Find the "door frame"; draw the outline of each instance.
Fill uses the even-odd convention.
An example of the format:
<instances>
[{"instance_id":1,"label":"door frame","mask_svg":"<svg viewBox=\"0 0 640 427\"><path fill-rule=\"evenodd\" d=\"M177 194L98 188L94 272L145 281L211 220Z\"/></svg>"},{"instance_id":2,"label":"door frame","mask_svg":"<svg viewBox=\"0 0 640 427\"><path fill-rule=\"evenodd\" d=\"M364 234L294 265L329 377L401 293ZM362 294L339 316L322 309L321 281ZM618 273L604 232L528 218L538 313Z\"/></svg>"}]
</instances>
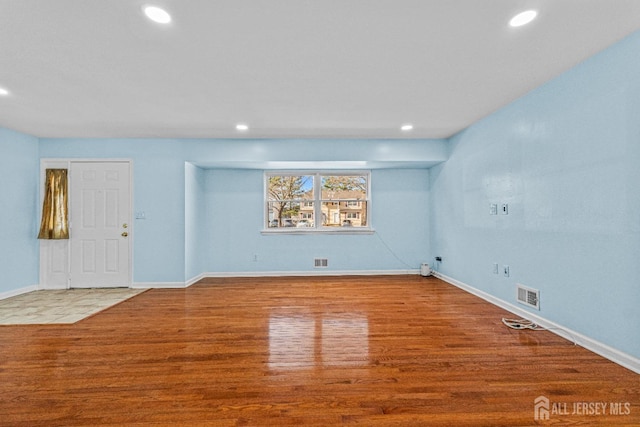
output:
<instances>
[{"instance_id":1,"label":"door frame","mask_svg":"<svg viewBox=\"0 0 640 427\"><path fill-rule=\"evenodd\" d=\"M42 214L42 205L44 194L46 168L64 168L70 171L73 163L129 163L129 199L130 204L128 216L129 231L128 244L128 274L126 286L131 289L133 282L133 276L134 260L133 253L135 233L133 219L134 197L133 175L134 177L133 160L129 158L42 158L40 161L39 202L36 221L38 225ZM39 289L69 289L71 285L70 277L71 267L71 246L69 240L39 240L40 248ZM73 201L73 196L69 191L69 219L72 224L71 211L71 205ZM69 172L69 190L71 187L71 176Z\"/></svg>"}]
</instances>

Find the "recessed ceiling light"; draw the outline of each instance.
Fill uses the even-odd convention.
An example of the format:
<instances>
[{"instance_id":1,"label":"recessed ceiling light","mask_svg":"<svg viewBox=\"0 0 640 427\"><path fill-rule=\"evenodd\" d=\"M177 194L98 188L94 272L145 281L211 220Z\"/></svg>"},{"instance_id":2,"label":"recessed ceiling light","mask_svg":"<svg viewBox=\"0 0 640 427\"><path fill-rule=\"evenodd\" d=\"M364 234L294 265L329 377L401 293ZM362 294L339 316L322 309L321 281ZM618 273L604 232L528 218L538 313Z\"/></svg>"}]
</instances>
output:
<instances>
[{"instance_id":1,"label":"recessed ceiling light","mask_svg":"<svg viewBox=\"0 0 640 427\"><path fill-rule=\"evenodd\" d=\"M171 17L168 12L163 9L156 6L144 6L143 10L146 16L153 21L159 23L163 24L167 24L171 22Z\"/></svg>"},{"instance_id":2,"label":"recessed ceiling light","mask_svg":"<svg viewBox=\"0 0 640 427\"><path fill-rule=\"evenodd\" d=\"M249 126L245 124L237 124L236 126L236 130L241 131L247 131L249 128Z\"/></svg>"},{"instance_id":3,"label":"recessed ceiling light","mask_svg":"<svg viewBox=\"0 0 640 427\"><path fill-rule=\"evenodd\" d=\"M529 23L535 19L537 15L537 11L533 10L530 10L519 13L510 20L509 25L513 27L517 27L525 25Z\"/></svg>"},{"instance_id":4,"label":"recessed ceiling light","mask_svg":"<svg viewBox=\"0 0 640 427\"><path fill-rule=\"evenodd\" d=\"M405 124L401 126L401 130L407 132L407 131L411 131L413 129L413 125L411 124Z\"/></svg>"},{"instance_id":5,"label":"recessed ceiling light","mask_svg":"<svg viewBox=\"0 0 640 427\"><path fill-rule=\"evenodd\" d=\"M7 96L9 95L9 91L6 89L2 87L0 87L0 96Z\"/></svg>"}]
</instances>

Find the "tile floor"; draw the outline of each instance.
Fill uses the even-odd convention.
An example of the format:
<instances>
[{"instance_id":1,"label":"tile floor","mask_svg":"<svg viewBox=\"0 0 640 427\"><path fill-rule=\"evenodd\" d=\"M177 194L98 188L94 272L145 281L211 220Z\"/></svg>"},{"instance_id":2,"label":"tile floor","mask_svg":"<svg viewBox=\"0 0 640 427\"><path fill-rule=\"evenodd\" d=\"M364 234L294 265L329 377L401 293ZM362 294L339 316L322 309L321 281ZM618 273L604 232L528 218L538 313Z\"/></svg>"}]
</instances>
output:
<instances>
[{"instance_id":1,"label":"tile floor","mask_svg":"<svg viewBox=\"0 0 640 427\"><path fill-rule=\"evenodd\" d=\"M115 288L94 288L90 289L42 290L31 292L2 300L0 300L0 325L37 324L64 324L76 322L145 291L144 289Z\"/></svg>"}]
</instances>

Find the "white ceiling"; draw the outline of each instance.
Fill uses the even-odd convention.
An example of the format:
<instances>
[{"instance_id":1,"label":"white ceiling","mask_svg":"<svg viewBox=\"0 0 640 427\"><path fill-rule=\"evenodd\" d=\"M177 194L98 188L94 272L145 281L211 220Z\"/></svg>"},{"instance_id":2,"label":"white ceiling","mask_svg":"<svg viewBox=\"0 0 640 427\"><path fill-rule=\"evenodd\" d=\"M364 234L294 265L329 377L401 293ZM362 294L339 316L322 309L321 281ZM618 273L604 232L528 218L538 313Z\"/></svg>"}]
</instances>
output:
<instances>
[{"instance_id":1,"label":"white ceiling","mask_svg":"<svg viewBox=\"0 0 640 427\"><path fill-rule=\"evenodd\" d=\"M156 0L0 0L0 85L12 93L0 99L0 125L41 137L198 137L263 138L446 138L640 28L640 0ZM151 3L164 7L171 13L174 22L165 28L146 19L141 6ZM538 9L538 19L527 26L513 29L507 25L512 16L525 9ZM413 123L414 130L405 134L398 129L402 123ZM234 128L239 121L250 126L243 134Z\"/></svg>"}]
</instances>

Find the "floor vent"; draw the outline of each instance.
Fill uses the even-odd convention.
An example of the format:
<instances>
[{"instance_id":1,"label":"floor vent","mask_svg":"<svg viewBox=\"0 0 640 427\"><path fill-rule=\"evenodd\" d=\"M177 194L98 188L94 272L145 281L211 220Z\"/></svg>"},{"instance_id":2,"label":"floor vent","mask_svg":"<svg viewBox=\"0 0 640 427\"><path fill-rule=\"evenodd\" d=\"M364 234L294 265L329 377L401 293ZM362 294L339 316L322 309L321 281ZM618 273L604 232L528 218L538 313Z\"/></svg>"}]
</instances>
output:
<instances>
[{"instance_id":1,"label":"floor vent","mask_svg":"<svg viewBox=\"0 0 640 427\"><path fill-rule=\"evenodd\" d=\"M520 284L517 284L517 301L520 303L536 309L540 311L539 290L528 288Z\"/></svg>"},{"instance_id":2,"label":"floor vent","mask_svg":"<svg viewBox=\"0 0 640 427\"><path fill-rule=\"evenodd\" d=\"M324 268L328 267L328 259L324 258L318 258L314 259L314 267L317 268Z\"/></svg>"}]
</instances>

